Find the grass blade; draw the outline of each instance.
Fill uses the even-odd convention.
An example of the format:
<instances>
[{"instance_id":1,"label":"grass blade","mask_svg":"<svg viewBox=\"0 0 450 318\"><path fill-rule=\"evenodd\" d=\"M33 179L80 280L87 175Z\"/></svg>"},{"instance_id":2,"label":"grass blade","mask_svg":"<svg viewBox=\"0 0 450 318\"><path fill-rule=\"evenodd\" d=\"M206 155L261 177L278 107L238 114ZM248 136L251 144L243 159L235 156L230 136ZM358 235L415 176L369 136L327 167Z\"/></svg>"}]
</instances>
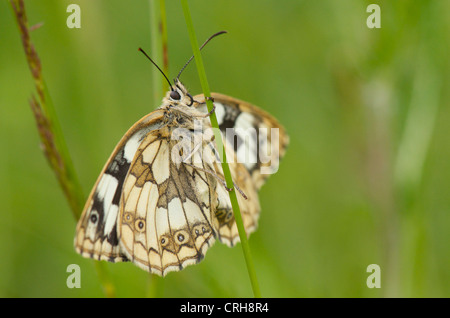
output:
<instances>
[{"instance_id":1,"label":"grass blade","mask_svg":"<svg viewBox=\"0 0 450 318\"><path fill-rule=\"evenodd\" d=\"M232 207L236 221L247 268L253 291L255 297L261 297L259 286L250 250L237 199L236 191L235 191L222 140L217 119L215 113L213 112L210 117L211 122L214 132L217 148L222 154L222 167L226 181L227 187L233 189L233 190L229 192ZM207 103L208 111L212 112L213 106L213 102L206 97L211 97L211 94L199 48L197 39L193 25L191 16L187 0L181 0L182 5L188 31L194 55L198 73L206 103Z\"/></svg>"},{"instance_id":2,"label":"grass blade","mask_svg":"<svg viewBox=\"0 0 450 318\"><path fill-rule=\"evenodd\" d=\"M158 65L162 65L161 69L166 75L169 74L168 55L168 43L167 24L165 4L165 0L149 0L150 12L150 17L151 49L150 53L153 59ZM155 68L153 68L153 77L152 81L153 85L154 106L155 108L160 105L162 98L169 89L168 83L164 79L161 73ZM164 279L156 275L150 274L149 275L146 297L151 298L162 297L164 290Z\"/></svg>"},{"instance_id":3,"label":"grass blade","mask_svg":"<svg viewBox=\"0 0 450 318\"><path fill-rule=\"evenodd\" d=\"M66 144L55 110L42 74L42 66L36 50L31 41L30 35L30 31L37 27L29 28L23 0L11 0L10 3L18 25L26 57L35 85L38 97L32 95L30 101L30 106L35 118L41 142L41 146L51 168L54 172L72 211L73 215L77 221L81 214L85 200L82 189ZM96 269L106 297L115 297L115 289L106 271L101 264L96 264Z\"/></svg>"}]
</instances>

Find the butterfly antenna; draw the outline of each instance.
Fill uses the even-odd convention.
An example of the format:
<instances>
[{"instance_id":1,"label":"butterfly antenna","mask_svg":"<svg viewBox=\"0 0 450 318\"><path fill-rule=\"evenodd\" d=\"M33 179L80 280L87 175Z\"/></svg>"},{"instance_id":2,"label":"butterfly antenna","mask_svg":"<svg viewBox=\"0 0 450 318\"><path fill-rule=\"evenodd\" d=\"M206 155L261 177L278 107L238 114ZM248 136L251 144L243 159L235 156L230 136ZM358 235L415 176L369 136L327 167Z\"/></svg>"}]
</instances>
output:
<instances>
[{"instance_id":1,"label":"butterfly antenna","mask_svg":"<svg viewBox=\"0 0 450 318\"><path fill-rule=\"evenodd\" d=\"M221 31L214 34L207 39L200 48L200 50L211 40L217 36L228 32L226 31ZM178 80L181 74L188 65L192 60L194 57L194 55L193 54L190 58L182 68L179 73L177 77L176 76L176 81Z\"/></svg>"},{"instance_id":2,"label":"butterfly antenna","mask_svg":"<svg viewBox=\"0 0 450 318\"><path fill-rule=\"evenodd\" d=\"M144 54L157 68L165 78L169 84L170 90L173 91L172 86L172 85L167 77L157 64L152 60L142 48L137 49Z\"/></svg>"}]
</instances>

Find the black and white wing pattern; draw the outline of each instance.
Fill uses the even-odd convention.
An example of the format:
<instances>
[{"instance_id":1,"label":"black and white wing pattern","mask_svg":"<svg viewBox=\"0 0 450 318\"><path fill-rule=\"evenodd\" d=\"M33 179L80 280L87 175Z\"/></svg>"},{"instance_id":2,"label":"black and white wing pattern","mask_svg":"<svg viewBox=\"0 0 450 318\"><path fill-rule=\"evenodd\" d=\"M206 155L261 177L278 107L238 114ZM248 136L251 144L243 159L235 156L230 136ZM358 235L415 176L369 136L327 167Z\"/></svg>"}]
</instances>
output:
<instances>
[{"instance_id":1,"label":"black and white wing pattern","mask_svg":"<svg viewBox=\"0 0 450 318\"><path fill-rule=\"evenodd\" d=\"M256 187L249 172L242 163L237 162L236 155L230 146L226 146L227 159L233 159L229 164L231 175L234 182L245 195L245 199L238 191L237 197L240 210L247 237L256 230L258 222L260 210L260 206ZM241 240L240 239L228 191L222 186L216 188L217 196L217 204L215 210L215 215L219 223L219 240L223 243L231 247ZM222 178L224 178L221 164L217 161L214 165L216 174Z\"/></svg>"},{"instance_id":2,"label":"black and white wing pattern","mask_svg":"<svg viewBox=\"0 0 450 318\"><path fill-rule=\"evenodd\" d=\"M145 118L139 122L130 130L119 144L101 173L78 224L75 242L76 251L86 257L114 262L130 261L145 270L163 276L172 271L178 271L189 265L197 263L203 259L207 249L213 245L219 232L219 221L215 214L218 202L217 194L220 188L214 172L213 162L203 161L199 151L184 154L187 160L176 162L172 153L180 151L178 140L172 138L171 128L162 123L163 115L157 110L150 120Z\"/></svg>"},{"instance_id":3,"label":"black and white wing pattern","mask_svg":"<svg viewBox=\"0 0 450 318\"><path fill-rule=\"evenodd\" d=\"M123 251L128 258L140 267L150 272L163 276L169 272L180 270L189 265L198 263L204 256L208 248L214 243L218 230L218 222L214 215L216 199L217 180L211 175L203 171L212 171L213 167L200 160L194 160L194 156L184 163L174 161L172 154L178 142L172 140L163 130L148 135L138 149L124 184L123 195L120 206L121 216L118 222ZM195 169L195 165L203 170Z\"/></svg>"},{"instance_id":4,"label":"black and white wing pattern","mask_svg":"<svg viewBox=\"0 0 450 318\"><path fill-rule=\"evenodd\" d=\"M163 115L161 111L156 111L146 116L138 122L126 133L113 152L103 169L87 201L82 214L78 222L74 244L77 252L86 257L113 262L128 261L120 246L120 239L118 236L117 222L120 212L120 202L123 190L124 181L129 171L131 163L138 148L144 137L151 131L159 128L162 124Z\"/></svg>"},{"instance_id":5,"label":"black and white wing pattern","mask_svg":"<svg viewBox=\"0 0 450 318\"><path fill-rule=\"evenodd\" d=\"M269 176L277 171L281 159L284 155L289 142L289 138L284 128L272 115L249 103L218 93L212 93L217 118L224 142L232 178L235 183L246 195L247 200L238 194L238 201L247 235L249 235L256 230L260 212L260 207L258 195L258 191ZM219 240L229 246L233 246L240 240L228 193L224 187L217 188L218 202L215 213L219 221ZM205 113L206 109L203 95L198 95L193 98L201 103L197 107ZM218 175L224 177L221 165L217 162L214 169Z\"/></svg>"},{"instance_id":6,"label":"black and white wing pattern","mask_svg":"<svg viewBox=\"0 0 450 318\"><path fill-rule=\"evenodd\" d=\"M223 138L233 150L236 155L236 161L244 165L249 172L258 191L269 176L277 172L281 158L284 156L287 147L289 143L289 138L284 128L273 116L256 106L244 101L225 95L218 93L213 93L210 95L214 98L215 111L218 122ZM193 98L204 103L204 95L198 95ZM202 103L197 107L205 109L206 105Z\"/></svg>"}]
</instances>

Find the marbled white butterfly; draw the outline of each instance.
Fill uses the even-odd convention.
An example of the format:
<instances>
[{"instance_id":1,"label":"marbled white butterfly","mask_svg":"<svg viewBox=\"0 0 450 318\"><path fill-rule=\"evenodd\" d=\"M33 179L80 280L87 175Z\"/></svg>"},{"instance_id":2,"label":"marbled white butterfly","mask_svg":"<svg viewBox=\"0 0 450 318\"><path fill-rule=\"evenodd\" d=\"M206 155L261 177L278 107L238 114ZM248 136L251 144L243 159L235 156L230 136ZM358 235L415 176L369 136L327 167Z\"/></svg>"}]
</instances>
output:
<instances>
[{"instance_id":1,"label":"marbled white butterfly","mask_svg":"<svg viewBox=\"0 0 450 318\"><path fill-rule=\"evenodd\" d=\"M132 126L119 142L104 167L90 194L76 229L75 248L82 256L112 262L131 261L143 269L162 276L172 271L177 271L202 260L207 250L217 239L231 247L240 240L224 180L220 159L211 130L209 115L203 95L191 96L177 77L164 98L160 107L144 117ZM270 114L246 102L221 94L213 93L214 109L223 138L233 180L242 195L238 195L238 201L247 235L256 230L260 209L257 192L270 174L277 171L280 158L284 155L288 140L284 128Z\"/></svg>"}]
</instances>

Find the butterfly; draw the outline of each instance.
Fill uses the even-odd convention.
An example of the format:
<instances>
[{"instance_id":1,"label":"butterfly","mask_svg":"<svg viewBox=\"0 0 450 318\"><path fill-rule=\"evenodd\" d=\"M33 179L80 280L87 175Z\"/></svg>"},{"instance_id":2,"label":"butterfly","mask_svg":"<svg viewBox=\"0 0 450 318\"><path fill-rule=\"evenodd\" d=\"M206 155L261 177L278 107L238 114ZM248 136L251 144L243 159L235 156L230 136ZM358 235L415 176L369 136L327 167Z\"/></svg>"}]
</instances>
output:
<instances>
[{"instance_id":1,"label":"butterfly","mask_svg":"<svg viewBox=\"0 0 450 318\"><path fill-rule=\"evenodd\" d=\"M162 276L200 262L208 249L217 240L231 247L240 241L222 169L220 152L215 141L204 95L191 96L185 86L176 78L163 100L161 106L138 121L129 129L116 146L92 189L77 225L74 243L76 251L84 257L113 262L130 261L146 271ZM237 196L247 236L256 230L260 211L258 191L269 175L278 169L279 161L285 152L289 139L284 129L274 117L254 105L222 94L212 93L211 97L221 133L234 185L239 192Z\"/></svg>"}]
</instances>

